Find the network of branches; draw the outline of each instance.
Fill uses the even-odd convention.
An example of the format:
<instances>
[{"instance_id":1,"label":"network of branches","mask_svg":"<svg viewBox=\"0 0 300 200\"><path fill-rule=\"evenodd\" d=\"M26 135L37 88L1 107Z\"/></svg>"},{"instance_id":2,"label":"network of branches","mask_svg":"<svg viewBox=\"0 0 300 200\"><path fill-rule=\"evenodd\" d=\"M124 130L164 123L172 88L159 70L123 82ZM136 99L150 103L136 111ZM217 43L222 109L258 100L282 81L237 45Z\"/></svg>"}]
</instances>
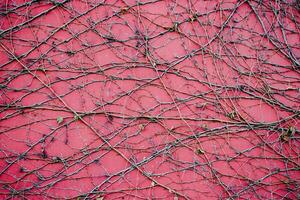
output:
<instances>
[{"instance_id":1,"label":"network of branches","mask_svg":"<svg viewBox=\"0 0 300 200\"><path fill-rule=\"evenodd\" d=\"M3 0L0 4L0 195L1 199L183 199L300 199L300 133L299 128L300 100L300 40L299 36L300 4L295 0L222 0L218 1L198 0Z\"/></svg>"}]
</instances>

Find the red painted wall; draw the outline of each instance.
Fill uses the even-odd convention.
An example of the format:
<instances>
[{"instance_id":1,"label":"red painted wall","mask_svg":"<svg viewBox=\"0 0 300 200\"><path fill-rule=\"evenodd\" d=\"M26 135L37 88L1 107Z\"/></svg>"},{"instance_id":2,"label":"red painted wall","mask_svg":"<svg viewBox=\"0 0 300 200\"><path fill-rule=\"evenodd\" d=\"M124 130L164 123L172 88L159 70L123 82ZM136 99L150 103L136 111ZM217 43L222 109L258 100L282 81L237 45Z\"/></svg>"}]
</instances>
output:
<instances>
[{"instance_id":1,"label":"red painted wall","mask_svg":"<svg viewBox=\"0 0 300 200\"><path fill-rule=\"evenodd\" d=\"M299 21L299 1L189 1L162 1L158 0L136 1L55 0L47 1L3 0L0 5L0 110L0 199L216 199L299 199L299 105L300 70Z\"/></svg>"}]
</instances>

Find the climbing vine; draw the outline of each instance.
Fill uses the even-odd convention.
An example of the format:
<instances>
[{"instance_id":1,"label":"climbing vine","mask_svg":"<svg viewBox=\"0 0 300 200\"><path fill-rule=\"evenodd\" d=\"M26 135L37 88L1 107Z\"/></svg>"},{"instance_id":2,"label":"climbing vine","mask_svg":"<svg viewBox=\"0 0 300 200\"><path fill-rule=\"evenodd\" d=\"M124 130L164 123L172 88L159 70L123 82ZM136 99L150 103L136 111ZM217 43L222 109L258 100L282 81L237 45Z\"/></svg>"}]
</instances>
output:
<instances>
[{"instance_id":1,"label":"climbing vine","mask_svg":"<svg viewBox=\"0 0 300 200\"><path fill-rule=\"evenodd\" d=\"M207 1L187 0L177 1L169 0L3 0L0 5L0 198L7 199L183 199L299 199L300 157L299 141L300 87L299 0L281 1L237 0Z\"/></svg>"}]
</instances>

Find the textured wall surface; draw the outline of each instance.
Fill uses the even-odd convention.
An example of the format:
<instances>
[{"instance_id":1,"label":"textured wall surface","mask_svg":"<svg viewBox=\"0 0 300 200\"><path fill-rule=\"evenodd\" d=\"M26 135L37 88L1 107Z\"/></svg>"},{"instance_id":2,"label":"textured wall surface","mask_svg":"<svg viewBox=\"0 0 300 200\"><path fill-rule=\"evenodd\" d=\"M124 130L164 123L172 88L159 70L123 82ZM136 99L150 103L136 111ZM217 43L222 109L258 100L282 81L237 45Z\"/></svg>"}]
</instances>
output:
<instances>
[{"instance_id":1,"label":"textured wall surface","mask_svg":"<svg viewBox=\"0 0 300 200\"><path fill-rule=\"evenodd\" d=\"M300 184L300 130L299 118L300 112L300 42L299 34L300 22L299 1L224 0L220 1L196 0L106 0L3 0L0 4L0 199L167 199L300 199Z\"/></svg>"}]
</instances>

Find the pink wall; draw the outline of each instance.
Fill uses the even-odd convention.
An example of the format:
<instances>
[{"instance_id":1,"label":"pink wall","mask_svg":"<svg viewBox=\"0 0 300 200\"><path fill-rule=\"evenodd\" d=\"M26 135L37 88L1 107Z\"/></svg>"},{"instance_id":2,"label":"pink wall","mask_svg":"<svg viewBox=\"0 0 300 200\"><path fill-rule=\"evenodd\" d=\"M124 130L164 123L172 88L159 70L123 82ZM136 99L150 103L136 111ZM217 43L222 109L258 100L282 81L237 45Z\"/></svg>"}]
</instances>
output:
<instances>
[{"instance_id":1,"label":"pink wall","mask_svg":"<svg viewBox=\"0 0 300 200\"><path fill-rule=\"evenodd\" d=\"M300 90L299 61L300 52L299 39L299 4L295 1L185 1L163 1L155 0L131 1L60 0L46 1L4 0L0 5L0 124L0 199L52 199L57 198L92 199L299 199L299 154L299 94Z\"/></svg>"}]
</instances>

